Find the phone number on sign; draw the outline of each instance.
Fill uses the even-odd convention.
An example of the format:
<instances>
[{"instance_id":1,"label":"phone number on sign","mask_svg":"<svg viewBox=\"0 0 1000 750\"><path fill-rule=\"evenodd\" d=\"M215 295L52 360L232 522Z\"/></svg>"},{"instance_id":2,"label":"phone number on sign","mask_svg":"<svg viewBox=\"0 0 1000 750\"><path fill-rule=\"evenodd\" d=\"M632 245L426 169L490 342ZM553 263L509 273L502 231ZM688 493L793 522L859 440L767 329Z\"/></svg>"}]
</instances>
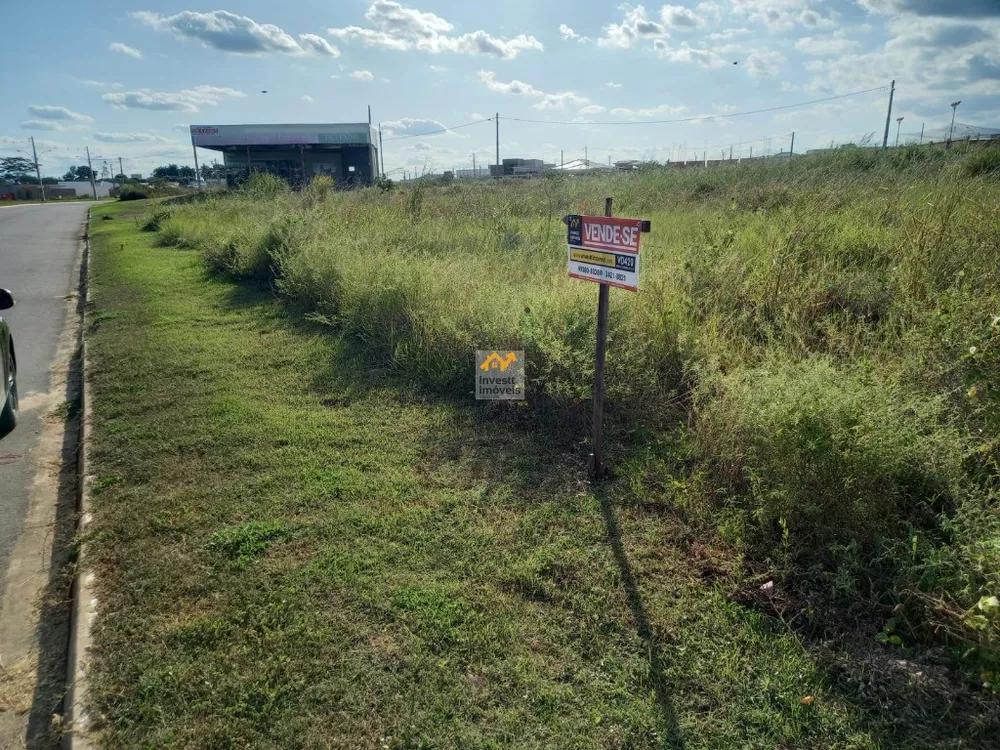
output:
<instances>
[{"instance_id":1,"label":"phone number on sign","mask_svg":"<svg viewBox=\"0 0 1000 750\"><path fill-rule=\"evenodd\" d=\"M616 271L589 266L581 265L576 266L576 272L581 275L586 275L594 277L606 279L623 283L627 281L627 275Z\"/></svg>"}]
</instances>

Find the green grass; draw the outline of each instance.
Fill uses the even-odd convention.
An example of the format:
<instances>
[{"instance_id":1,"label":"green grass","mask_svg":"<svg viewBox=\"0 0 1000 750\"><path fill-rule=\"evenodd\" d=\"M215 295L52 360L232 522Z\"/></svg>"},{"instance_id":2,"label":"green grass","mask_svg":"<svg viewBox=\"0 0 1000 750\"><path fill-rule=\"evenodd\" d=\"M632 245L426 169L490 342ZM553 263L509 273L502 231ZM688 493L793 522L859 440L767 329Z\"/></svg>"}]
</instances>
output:
<instances>
[{"instance_id":1,"label":"green grass","mask_svg":"<svg viewBox=\"0 0 1000 750\"><path fill-rule=\"evenodd\" d=\"M317 182L298 195L261 174L237 193L166 209L153 220L163 246L198 249L211 267L236 278L271 285L304 318L323 323L355 345L369 366L388 369L440 397L467 400L473 350L492 347L525 350L532 414L578 434L587 419L593 372L595 288L566 276L564 213L601 213L605 195L614 197L616 214L652 219L653 230L644 240L640 293L612 293L608 373L609 447L613 460L653 453L634 481L637 488L674 487L670 501L698 533L712 533L752 570L767 570L795 593L799 617L821 605L830 618L847 607L863 607L883 622L902 613L899 627L909 641L959 651L973 672L985 668L987 684L1000 667L1000 608L989 605L1000 592L1000 516L996 513L1000 475L1000 319L997 148L849 149L825 156L688 170L651 169L633 174L448 185L422 184L403 190L332 193ZM655 456L663 443L679 446L673 463Z\"/></svg>"},{"instance_id":2,"label":"green grass","mask_svg":"<svg viewBox=\"0 0 1000 750\"><path fill-rule=\"evenodd\" d=\"M94 406L94 519L86 543L97 568L102 613L95 632L92 704L105 747L578 748L848 748L985 747L998 732L996 702L981 695L960 670L944 670L907 645L892 647L875 641L885 619L863 611L848 613L862 624L848 632L799 617L796 601L780 581L769 598L759 592L767 571L748 571L739 553L683 509L697 481L684 470L693 453L683 434L642 427L629 437L617 412L612 455L618 478L597 491L586 483L583 429L567 429L566 413L479 405L432 390L407 368L386 369L375 340L360 354L354 325L339 333L290 313L269 292L207 273L199 250L158 246L164 236L138 230L151 206L124 203L94 210L122 220L92 222L92 295L88 331ZM343 196L345 210L360 210L364 196ZM620 294L612 315L626 317ZM579 297L591 308L592 286Z\"/></svg>"}]
</instances>

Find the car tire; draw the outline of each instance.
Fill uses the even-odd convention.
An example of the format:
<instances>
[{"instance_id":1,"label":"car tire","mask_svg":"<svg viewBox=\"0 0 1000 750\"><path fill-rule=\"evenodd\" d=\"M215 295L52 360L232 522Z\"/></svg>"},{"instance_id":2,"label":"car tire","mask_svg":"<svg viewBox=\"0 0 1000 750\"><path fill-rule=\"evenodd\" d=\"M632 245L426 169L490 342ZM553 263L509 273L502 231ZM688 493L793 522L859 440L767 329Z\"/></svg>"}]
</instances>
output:
<instances>
[{"instance_id":1,"label":"car tire","mask_svg":"<svg viewBox=\"0 0 1000 750\"><path fill-rule=\"evenodd\" d=\"M6 401L0 414L0 436L6 435L16 427L18 419L18 396L16 378L16 370L12 369L12 380Z\"/></svg>"}]
</instances>

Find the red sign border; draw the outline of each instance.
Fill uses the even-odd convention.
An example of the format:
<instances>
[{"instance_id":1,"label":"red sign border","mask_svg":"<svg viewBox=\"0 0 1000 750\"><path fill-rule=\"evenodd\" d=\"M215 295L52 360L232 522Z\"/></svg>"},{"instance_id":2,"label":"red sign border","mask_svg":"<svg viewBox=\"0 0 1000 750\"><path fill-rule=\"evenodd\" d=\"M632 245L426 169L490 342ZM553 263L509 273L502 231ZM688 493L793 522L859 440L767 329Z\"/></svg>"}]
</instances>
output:
<instances>
[{"instance_id":1,"label":"red sign border","mask_svg":"<svg viewBox=\"0 0 1000 750\"><path fill-rule=\"evenodd\" d=\"M622 217L608 217L602 216L580 215L581 223L580 233L582 245L570 245L575 248L610 251L639 255L641 247L642 226L645 220ZM635 248L620 246L590 245L586 244L584 225L588 223L635 228L637 232L637 244Z\"/></svg>"}]
</instances>

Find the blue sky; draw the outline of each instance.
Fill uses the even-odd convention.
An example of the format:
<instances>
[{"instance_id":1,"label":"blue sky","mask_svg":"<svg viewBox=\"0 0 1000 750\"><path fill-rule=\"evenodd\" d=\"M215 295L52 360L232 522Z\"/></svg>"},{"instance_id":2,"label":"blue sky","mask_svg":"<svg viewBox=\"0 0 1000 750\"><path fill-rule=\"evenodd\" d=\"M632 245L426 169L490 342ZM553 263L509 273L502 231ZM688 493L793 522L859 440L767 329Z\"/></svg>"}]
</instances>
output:
<instances>
[{"instance_id":1,"label":"blue sky","mask_svg":"<svg viewBox=\"0 0 1000 750\"><path fill-rule=\"evenodd\" d=\"M364 121L370 103L375 122L382 122L386 137L417 136L385 142L386 169L439 170L493 161L495 133L490 122L439 135L421 134L500 114L501 156L577 159L587 149L590 159L689 158L708 150L710 155L787 150L791 132L796 131L796 150L858 140L871 132L881 142L888 93L884 90L795 109L729 118L701 118L804 102L898 83L894 117L903 115L902 140L949 123L951 101L962 99L957 121L979 126L1000 124L1000 0L676 0L667 4L621 4L588 0L509 0L503 3L456 2L452 0L380 0L198 1L85 3L62 0L46 3L5 3L6 59L24 62L5 71L0 119L0 155L29 150L28 136L37 138L44 173L56 175L82 160L85 145L97 158L126 159L125 171L147 173L157 163L191 163L188 124ZM639 124L645 121L686 119L683 123Z\"/></svg>"}]
</instances>

